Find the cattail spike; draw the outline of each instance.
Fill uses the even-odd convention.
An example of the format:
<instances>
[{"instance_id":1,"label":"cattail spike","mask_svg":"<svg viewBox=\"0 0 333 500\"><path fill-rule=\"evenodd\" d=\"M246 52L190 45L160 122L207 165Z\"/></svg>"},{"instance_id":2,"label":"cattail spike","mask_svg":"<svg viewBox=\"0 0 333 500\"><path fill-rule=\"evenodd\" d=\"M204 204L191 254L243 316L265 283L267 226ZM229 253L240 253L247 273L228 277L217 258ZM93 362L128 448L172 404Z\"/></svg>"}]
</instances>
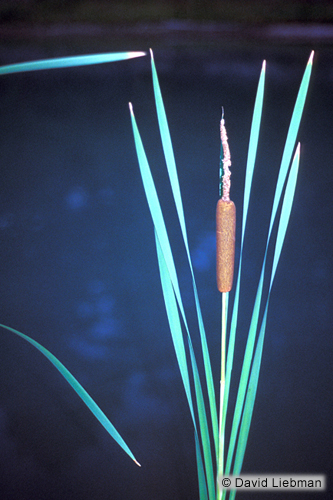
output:
<instances>
[{"instance_id":1,"label":"cattail spike","mask_svg":"<svg viewBox=\"0 0 333 500\"><path fill-rule=\"evenodd\" d=\"M219 291L224 293L231 291L233 280L234 266L235 244L236 210L234 203L230 199L229 195L230 191L230 177L231 173L229 167L231 166L230 153L224 119L224 109L222 106L222 115L220 124L221 144L222 146L220 168L220 198L217 205L216 214L216 239L217 245L216 249L217 257L217 284Z\"/></svg>"},{"instance_id":2,"label":"cattail spike","mask_svg":"<svg viewBox=\"0 0 333 500\"><path fill-rule=\"evenodd\" d=\"M218 200L216 212L216 251L217 281L217 285L220 292L229 292L232 288L234 269L235 241L236 219L236 209L234 204L231 200L226 201L222 199Z\"/></svg>"}]
</instances>

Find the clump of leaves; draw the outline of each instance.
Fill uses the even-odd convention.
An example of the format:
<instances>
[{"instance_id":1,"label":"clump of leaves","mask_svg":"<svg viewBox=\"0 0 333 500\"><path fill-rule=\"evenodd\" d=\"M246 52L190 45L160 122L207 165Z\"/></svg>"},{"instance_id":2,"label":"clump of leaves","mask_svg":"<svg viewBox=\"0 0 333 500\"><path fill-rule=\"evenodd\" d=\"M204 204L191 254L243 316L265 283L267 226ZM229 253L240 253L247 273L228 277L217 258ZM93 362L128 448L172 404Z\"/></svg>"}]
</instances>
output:
<instances>
[{"instance_id":1,"label":"clump of leaves","mask_svg":"<svg viewBox=\"0 0 333 500\"><path fill-rule=\"evenodd\" d=\"M218 475L240 474L245 452L257 388L260 369L270 295L288 224L296 185L300 154L300 144L294 151L312 69L313 51L310 57L301 83L290 124L277 181L263 262L249 329L235 407L233 413L231 432L226 462L224 466L225 429L238 319L240 312L240 282L243 259L243 245L262 114L266 64L264 60L258 86L251 128L245 182L240 255L227 352L226 347L226 329L229 292L222 292L221 384L219 422L209 352L189 248L183 207L171 139L153 55L151 50L151 63L157 115L164 155L191 274L200 335L205 377L204 384L200 380L198 368L182 300L173 255L155 185L131 104L130 109L135 143L143 183L154 226L157 254L164 300L177 359L194 427L200 500L226 498L226 490L222 491L219 481L215 481L214 473ZM276 218L278 223L272 268L266 269L267 252L272 236L272 231ZM267 295L263 295L264 277L270 281ZM202 385L206 387L209 405L205 408ZM263 304L264 314L259 325L259 312ZM191 390L190 373L192 373L194 390ZM277 214L283 194L282 209ZM230 499L235 498L235 489L230 494ZM186 355L186 347L189 353L189 361ZM186 332L184 338L182 324ZM213 438L211 443L209 429Z\"/></svg>"}]
</instances>

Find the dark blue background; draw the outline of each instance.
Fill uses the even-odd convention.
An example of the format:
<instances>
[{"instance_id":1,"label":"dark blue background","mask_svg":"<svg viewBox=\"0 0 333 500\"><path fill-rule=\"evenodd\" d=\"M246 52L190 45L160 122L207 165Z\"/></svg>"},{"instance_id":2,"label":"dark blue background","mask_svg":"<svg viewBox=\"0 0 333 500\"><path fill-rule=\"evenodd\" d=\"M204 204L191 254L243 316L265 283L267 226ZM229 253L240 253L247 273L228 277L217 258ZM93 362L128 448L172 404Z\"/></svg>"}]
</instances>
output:
<instances>
[{"instance_id":1,"label":"dark blue background","mask_svg":"<svg viewBox=\"0 0 333 500\"><path fill-rule=\"evenodd\" d=\"M163 160L154 106L149 57L105 65L2 76L0 80L0 160L1 164L0 249L1 322L22 331L44 345L65 364L107 414L143 466L139 470L108 435L50 363L30 345L6 331L0 331L0 483L2 500L71 499L197 499L196 472L192 426L168 329L157 268L153 229L139 174L127 102L132 102L168 223L195 345L198 339L188 268ZM155 58L171 131L183 197L190 244L215 376L218 388L220 299L215 283L215 209L218 193L219 133L220 108L223 104L232 158L232 198L237 205L239 243L245 165L253 106L262 60L268 59L264 113L246 244L236 376L239 368L261 265L277 173L298 88L311 50L316 49L314 68L299 137L302 145L299 180L289 227L272 294L259 388L243 471L257 473L332 473L332 213L332 50L321 44L238 40L222 39L204 44L170 39L156 43ZM1 64L51 57L117 50L147 50L154 40L119 42L101 38L84 39L59 37L0 41ZM260 498L274 499L282 497L267 493ZM328 493L307 498L330 498Z\"/></svg>"}]
</instances>

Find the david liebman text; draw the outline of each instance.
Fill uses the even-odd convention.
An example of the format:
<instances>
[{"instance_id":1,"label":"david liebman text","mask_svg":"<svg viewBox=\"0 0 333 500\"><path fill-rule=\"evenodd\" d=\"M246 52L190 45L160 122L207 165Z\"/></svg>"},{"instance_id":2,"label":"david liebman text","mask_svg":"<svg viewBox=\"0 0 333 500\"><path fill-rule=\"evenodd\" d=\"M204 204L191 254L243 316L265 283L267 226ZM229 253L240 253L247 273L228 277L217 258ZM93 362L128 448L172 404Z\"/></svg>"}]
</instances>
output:
<instances>
[{"instance_id":1,"label":"david liebman text","mask_svg":"<svg viewBox=\"0 0 333 500\"><path fill-rule=\"evenodd\" d=\"M279 489L284 491L288 490L299 491L325 491L326 487L326 477L322 474L277 474L257 475L245 474L240 476L231 476L219 478L223 489L235 489L240 490L244 489L249 490L258 490L262 489L267 490L277 490Z\"/></svg>"}]
</instances>

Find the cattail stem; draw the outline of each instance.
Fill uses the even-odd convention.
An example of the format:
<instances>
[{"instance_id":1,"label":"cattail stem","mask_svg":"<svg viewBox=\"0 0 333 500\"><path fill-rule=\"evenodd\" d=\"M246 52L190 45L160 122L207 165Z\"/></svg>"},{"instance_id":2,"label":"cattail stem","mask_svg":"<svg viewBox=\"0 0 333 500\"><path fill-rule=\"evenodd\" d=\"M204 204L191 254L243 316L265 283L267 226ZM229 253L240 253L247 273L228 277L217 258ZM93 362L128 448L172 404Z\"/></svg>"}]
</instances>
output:
<instances>
[{"instance_id":1,"label":"cattail stem","mask_svg":"<svg viewBox=\"0 0 333 500\"><path fill-rule=\"evenodd\" d=\"M221 367L220 390L219 427L219 442L217 472L217 500L221 500L223 495L218 479L223 474L224 468L225 426L225 420L223 420L224 408L225 376L226 352L226 338L227 320L228 300L229 292L232 288L234 268L235 242L236 218L236 209L234 204L230 199L229 195L230 191L230 179L231 173L229 167L231 166L230 153L227 134L224 122L224 112L222 107L222 118L220 123L221 143L220 184L220 198L218 201L216 211L216 222L217 286L222 295L221 341Z\"/></svg>"},{"instance_id":2,"label":"cattail stem","mask_svg":"<svg viewBox=\"0 0 333 500\"><path fill-rule=\"evenodd\" d=\"M224 458L225 436L225 423L223 420L223 404L224 400L225 380L226 347L226 330L227 322L228 300L228 295L230 294L224 292L222 295L222 307L221 330L221 367L220 390L219 424L219 444L218 457L217 474L217 478L223 474L224 466ZM222 492L219 486L219 482L217 480L217 500L220 500L222 497Z\"/></svg>"}]
</instances>

